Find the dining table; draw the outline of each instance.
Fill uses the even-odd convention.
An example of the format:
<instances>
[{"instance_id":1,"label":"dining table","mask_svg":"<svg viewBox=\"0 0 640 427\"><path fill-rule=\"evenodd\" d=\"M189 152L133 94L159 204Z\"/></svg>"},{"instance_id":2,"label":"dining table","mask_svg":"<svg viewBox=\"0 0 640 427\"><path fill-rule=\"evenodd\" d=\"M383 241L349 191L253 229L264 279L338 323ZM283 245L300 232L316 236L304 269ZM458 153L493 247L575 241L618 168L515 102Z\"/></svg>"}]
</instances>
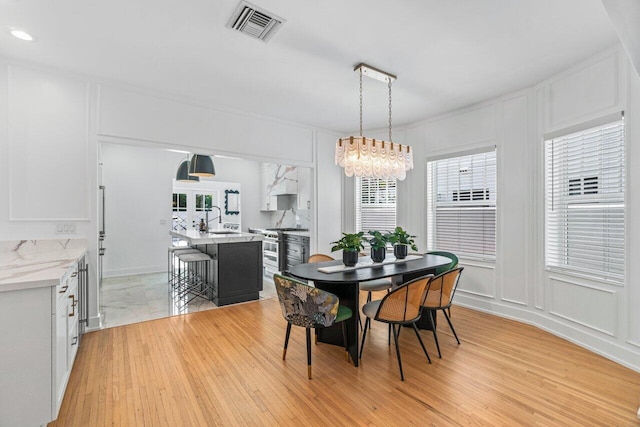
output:
<instances>
[{"instance_id":1,"label":"dining table","mask_svg":"<svg viewBox=\"0 0 640 427\"><path fill-rule=\"evenodd\" d=\"M452 263L451 259L443 256L428 254L424 255L410 255L401 261L389 257L382 263L375 263L368 257L361 257L355 267L346 267L341 260L300 264L291 267L289 274L296 278L314 282L315 287L335 294L340 299L340 304L351 309L354 314L351 318L345 321L347 328L348 351L355 366L359 365L358 351L360 327L358 322L359 316L359 283L371 280L385 278L392 278L393 285L399 285L416 278L435 273L437 268ZM337 324L326 328L317 328L317 341L344 347L341 325Z\"/></svg>"}]
</instances>

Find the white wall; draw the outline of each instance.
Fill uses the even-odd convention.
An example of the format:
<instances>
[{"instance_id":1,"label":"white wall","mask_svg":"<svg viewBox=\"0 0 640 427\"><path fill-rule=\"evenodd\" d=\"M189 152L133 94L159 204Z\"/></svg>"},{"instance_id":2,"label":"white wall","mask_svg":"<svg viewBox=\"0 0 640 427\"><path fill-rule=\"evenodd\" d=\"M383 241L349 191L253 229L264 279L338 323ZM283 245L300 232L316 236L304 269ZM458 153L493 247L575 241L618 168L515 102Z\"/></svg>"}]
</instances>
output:
<instances>
[{"instance_id":1,"label":"white wall","mask_svg":"<svg viewBox=\"0 0 640 427\"><path fill-rule=\"evenodd\" d=\"M285 121L229 109L204 105L194 101L113 83L107 85L95 78L11 60L0 57L0 98L8 101L0 103L0 200L0 240L61 238L56 230L59 225L73 226L73 231L63 237L86 237L89 242L88 260L92 279L90 285L90 328L99 327L97 277L97 246L98 146L100 142L130 144L145 147L180 149L205 154L221 154L259 161L291 164L316 168L315 146L318 130ZM38 168L30 170L26 180L19 163L26 163L31 157ZM326 203L327 211L339 218L339 207L333 209ZM246 218L244 224L253 226L251 218ZM42 216L32 216L34 210L42 212ZM312 242L317 237L312 229Z\"/></svg>"},{"instance_id":2,"label":"white wall","mask_svg":"<svg viewBox=\"0 0 640 427\"><path fill-rule=\"evenodd\" d=\"M534 324L586 347L636 370L640 369L640 287L636 278L640 268L632 261L640 258L640 199L638 190L640 173L633 165L640 164L640 79L633 71L621 48L615 47L533 87L424 121L404 129L406 142L416 149L415 168L401 184L399 198L399 218L410 231L420 236L418 245L426 249L425 185L426 159L431 156L458 152L472 148L496 145L498 158L497 253L495 264L461 259L465 269L456 298L457 303ZM627 190L627 278L624 284L618 285L544 271L543 143L545 134L580 124L621 110L625 111L627 130L628 185Z\"/></svg>"},{"instance_id":3,"label":"white wall","mask_svg":"<svg viewBox=\"0 0 640 427\"><path fill-rule=\"evenodd\" d=\"M170 233L172 221L171 204L172 184L178 165L187 157L183 154L161 149L122 144L101 143L102 182L106 189L106 208L107 232L104 244L107 249L104 259L104 276L113 276L166 271L166 249L171 242ZM242 229L246 231L248 227L265 227L269 225L270 215L259 210L259 199L255 196L259 190L259 163L247 160L213 157L217 176L200 180L202 184L218 190L220 199L216 204L222 208L223 222L237 222L241 218ZM240 188L240 216L224 214L224 189ZM177 183L180 188L194 189L194 185Z\"/></svg>"}]
</instances>

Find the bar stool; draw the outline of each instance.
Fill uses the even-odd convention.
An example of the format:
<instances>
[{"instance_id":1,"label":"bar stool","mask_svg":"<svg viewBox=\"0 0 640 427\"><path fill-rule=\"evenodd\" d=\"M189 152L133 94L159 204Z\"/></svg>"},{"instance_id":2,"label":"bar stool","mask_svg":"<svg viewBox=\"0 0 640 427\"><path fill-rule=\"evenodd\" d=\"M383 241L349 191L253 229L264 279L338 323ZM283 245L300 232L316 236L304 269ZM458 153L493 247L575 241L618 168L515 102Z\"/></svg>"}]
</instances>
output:
<instances>
[{"instance_id":1,"label":"bar stool","mask_svg":"<svg viewBox=\"0 0 640 427\"><path fill-rule=\"evenodd\" d=\"M175 271L175 267L178 253L199 253L200 251L194 248L187 246L170 246L168 249L168 263L167 267L168 273L168 281L170 290L173 288L176 275Z\"/></svg>"},{"instance_id":2,"label":"bar stool","mask_svg":"<svg viewBox=\"0 0 640 427\"><path fill-rule=\"evenodd\" d=\"M178 269L175 281L175 298L184 300L185 305L197 297L203 298L207 300L211 300L211 286L209 282L209 272L211 257L204 253L197 251L197 253L191 253L181 252L177 254L178 262Z\"/></svg>"}]
</instances>

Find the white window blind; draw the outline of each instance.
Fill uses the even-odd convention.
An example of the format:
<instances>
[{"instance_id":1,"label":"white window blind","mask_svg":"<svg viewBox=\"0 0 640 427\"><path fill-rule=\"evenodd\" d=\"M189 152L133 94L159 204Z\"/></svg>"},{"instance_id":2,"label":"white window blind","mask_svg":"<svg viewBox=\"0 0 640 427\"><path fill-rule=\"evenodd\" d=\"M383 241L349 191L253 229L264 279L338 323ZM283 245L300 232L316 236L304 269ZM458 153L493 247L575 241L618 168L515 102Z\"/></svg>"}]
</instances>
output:
<instances>
[{"instance_id":1,"label":"white window blind","mask_svg":"<svg viewBox=\"0 0 640 427\"><path fill-rule=\"evenodd\" d=\"M355 178L356 231L362 231L367 232L371 230L393 230L396 226L396 201L397 192L396 181L392 179L362 178Z\"/></svg>"},{"instance_id":2,"label":"white window blind","mask_svg":"<svg viewBox=\"0 0 640 427\"><path fill-rule=\"evenodd\" d=\"M431 182L427 184L428 222L428 239L430 249L449 251L463 257L487 260L495 260L496 246L496 152L493 148L489 151L446 158L428 162L427 175Z\"/></svg>"},{"instance_id":3,"label":"white window blind","mask_svg":"<svg viewBox=\"0 0 640 427\"><path fill-rule=\"evenodd\" d=\"M545 141L545 254L546 266L587 274L610 280L621 282L624 276L625 228L625 199L624 194L625 178L624 119Z\"/></svg>"}]
</instances>

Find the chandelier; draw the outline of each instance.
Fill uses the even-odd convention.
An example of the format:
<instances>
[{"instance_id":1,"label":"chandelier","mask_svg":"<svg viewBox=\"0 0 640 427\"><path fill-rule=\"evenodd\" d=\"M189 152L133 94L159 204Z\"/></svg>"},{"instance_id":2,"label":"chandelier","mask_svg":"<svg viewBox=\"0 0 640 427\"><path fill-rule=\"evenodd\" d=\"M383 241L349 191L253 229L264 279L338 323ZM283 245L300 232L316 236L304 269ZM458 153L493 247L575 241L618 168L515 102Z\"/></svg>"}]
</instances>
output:
<instances>
[{"instance_id":1,"label":"chandelier","mask_svg":"<svg viewBox=\"0 0 640 427\"><path fill-rule=\"evenodd\" d=\"M392 140L392 97L391 86L395 76L362 63L355 67L354 71L359 72L360 118L360 136L352 136L340 139L336 142L335 153L335 163L344 168L345 175L349 177L353 176L375 178L393 179L404 180L406 176L406 171L413 169L413 157L410 145L394 144ZM363 137L363 102L362 79L363 75L379 80L388 84L389 98L389 141L379 140Z\"/></svg>"}]
</instances>

